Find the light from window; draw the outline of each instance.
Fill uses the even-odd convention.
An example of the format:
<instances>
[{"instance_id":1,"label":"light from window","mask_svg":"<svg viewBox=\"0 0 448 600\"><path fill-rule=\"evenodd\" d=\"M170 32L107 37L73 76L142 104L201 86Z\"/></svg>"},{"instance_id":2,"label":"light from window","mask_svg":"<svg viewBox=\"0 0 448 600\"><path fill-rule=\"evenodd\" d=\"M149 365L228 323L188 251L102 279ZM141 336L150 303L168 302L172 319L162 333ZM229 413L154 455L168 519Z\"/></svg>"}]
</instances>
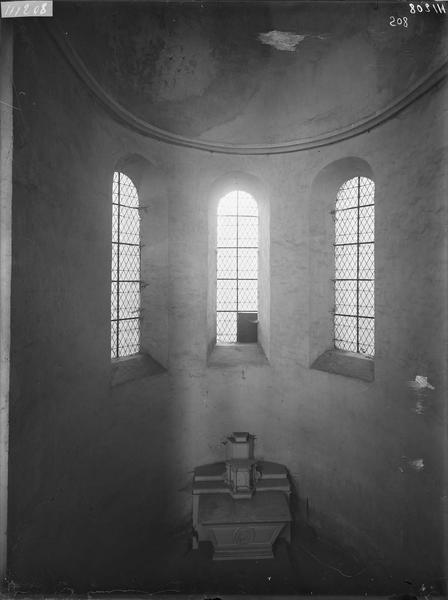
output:
<instances>
[{"instance_id":1,"label":"light from window","mask_svg":"<svg viewBox=\"0 0 448 600\"><path fill-rule=\"evenodd\" d=\"M118 358L138 353L140 348L140 230L139 201L136 188L132 181L123 173L115 172L113 180L112 205L112 257L111 290L111 358Z\"/></svg>"},{"instance_id":2,"label":"light from window","mask_svg":"<svg viewBox=\"0 0 448 600\"><path fill-rule=\"evenodd\" d=\"M375 189L374 182L365 177L355 177L345 182L338 191L335 210L335 295L334 340L336 348L370 356L374 356L374 193Z\"/></svg>"},{"instance_id":3,"label":"light from window","mask_svg":"<svg viewBox=\"0 0 448 600\"><path fill-rule=\"evenodd\" d=\"M218 206L217 227L217 344L224 344L235 343L241 341L252 341L244 337L248 329L256 328L258 305L258 210L257 203L251 195L241 190L236 190L229 193L221 199Z\"/></svg>"}]
</instances>

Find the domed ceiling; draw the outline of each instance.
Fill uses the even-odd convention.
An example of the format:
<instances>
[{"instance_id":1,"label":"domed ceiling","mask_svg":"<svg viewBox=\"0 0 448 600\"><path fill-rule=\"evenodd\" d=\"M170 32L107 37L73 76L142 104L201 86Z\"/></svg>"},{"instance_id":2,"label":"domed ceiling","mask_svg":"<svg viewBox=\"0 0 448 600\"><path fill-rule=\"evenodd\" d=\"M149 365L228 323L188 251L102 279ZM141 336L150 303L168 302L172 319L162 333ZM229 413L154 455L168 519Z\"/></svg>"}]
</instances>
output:
<instances>
[{"instance_id":1,"label":"domed ceiling","mask_svg":"<svg viewBox=\"0 0 448 600\"><path fill-rule=\"evenodd\" d=\"M106 3L59 6L52 25L70 45L105 92L135 116L168 132L197 139L240 144L271 144L314 137L343 128L377 113L403 95L446 60L446 24L448 17L434 12L410 15L408 4L322 2L216 4L218 3ZM407 25L390 25L393 15L407 18Z\"/></svg>"}]
</instances>

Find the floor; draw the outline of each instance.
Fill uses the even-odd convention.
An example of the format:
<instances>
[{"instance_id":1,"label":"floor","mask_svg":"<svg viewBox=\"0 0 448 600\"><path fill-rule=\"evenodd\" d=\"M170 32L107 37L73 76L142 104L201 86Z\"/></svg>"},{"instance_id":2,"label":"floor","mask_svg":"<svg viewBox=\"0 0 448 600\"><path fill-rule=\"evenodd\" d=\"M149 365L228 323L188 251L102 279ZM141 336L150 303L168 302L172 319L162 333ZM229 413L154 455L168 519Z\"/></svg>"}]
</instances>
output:
<instances>
[{"instance_id":1,"label":"floor","mask_svg":"<svg viewBox=\"0 0 448 600\"><path fill-rule=\"evenodd\" d=\"M210 543L201 543L198 550L192 551L190 537L184 532L164 547L160 546L156 557L148 558L145 553L132 557L134 575L130 577L128 569L121 579L127 583L120 589L112 589L106 582L88 589L73 589L68 585L60 585L55 589L48 589L50 595L42 596L43 590L10 587L2 597L17 600L28 598L55 598L76 597L92 599L113 598L129 598L181 596L191 599L212 600L225 600L225 596L256 597L262 596L317 597L384 597L399 600L433 599L442 594L440 589L427 590L424 594L418 584L408 580L402 581L393 580L388 574L385 566L378 561L364 565L355 552L345 551L318 537L311 528L303 527L300 531L295 530L291 545L279 539L274 548L275 559L212 561L213 549ZM114 565L114 577L121 566Z\"/></svg>"}]
</instances>

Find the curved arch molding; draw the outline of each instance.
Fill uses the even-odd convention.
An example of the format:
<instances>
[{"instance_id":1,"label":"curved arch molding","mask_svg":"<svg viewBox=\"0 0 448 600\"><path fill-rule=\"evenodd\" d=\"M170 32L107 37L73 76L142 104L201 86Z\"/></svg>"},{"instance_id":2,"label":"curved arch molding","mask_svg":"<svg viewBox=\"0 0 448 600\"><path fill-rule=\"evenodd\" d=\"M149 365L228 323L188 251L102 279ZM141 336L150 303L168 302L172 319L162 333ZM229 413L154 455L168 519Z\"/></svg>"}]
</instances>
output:
<instances>
[{"instance_id":1,"label":"curved arch molding","mask_svg":"<svg viewBox=\"0 0 448 600\"><path fill-rule=\"evenodd\" d=\"M448 62L444 63L425 77L420 79L410 91L402 95L382 109L351 125L316 136L274 144L266 144L244 145L200 140L179 135L159 128L133 114L113 98L96 80L68 40L51 26L44 24L45 28L75 72L89 89L112 115L114 119L142 135L169 144L208 152L241 155L266 155L292 153L316 148L336 143L356 136L366 132L392 118L416 100L428 92L447 77L448 71Z\"/></svg>"}]
</instances>

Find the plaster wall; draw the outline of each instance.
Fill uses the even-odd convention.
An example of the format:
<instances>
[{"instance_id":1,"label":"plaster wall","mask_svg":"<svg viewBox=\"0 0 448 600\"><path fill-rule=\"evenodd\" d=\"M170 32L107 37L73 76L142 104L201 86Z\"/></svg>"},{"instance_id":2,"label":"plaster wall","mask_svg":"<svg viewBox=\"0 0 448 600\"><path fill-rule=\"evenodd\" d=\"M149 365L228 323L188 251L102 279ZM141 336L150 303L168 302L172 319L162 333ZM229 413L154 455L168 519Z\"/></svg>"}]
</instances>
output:
<instances>
[{"instance_id":1,"label":"plaster wall","mask_svg":"<svg viewBox=\"0 0 448 600\"><path fill-rule=\"evenodd\" d=\"M135 135L111 119L81 85L40 29L30 24L17 33L15 59L17 102L14 166L9 560L10 578L31 586L114 589L151 587L156 579L170 581L169 565L159 562L165 547L190 533L192 467L223 458L222 441L231 430L247 430L256 435L256 456L287 464L295 490L295 518L342 546L353 547L365 563L376 562L379 571L378 590L388 592L406 577L434 584L443 577L443 511L446 338L446 208L445 204L444 87L434 90L391 121L351 140L316 150L280 156L231 156L181 149ZM324 167L343 157L358 157L371 166L376 185L376 333L375 380L369 383L311 369L310 332L312 318L310 231L313 182ZM109 349L111 208L111 179L117 160L136 153L165 176L164 191L168 229L167 268L161 284L167 299L167 331L163 357L167 372L112 387ZM209 195L217 179L236 170L254 176L263 184L270 211L270 237L269 364L208 367ZM407 385L418 374L427 376L435 389L417 392ZM411 466L416 459L424 460L421 470ZM241 121L240 135L250 134Z\"/></svg>"}]
</instances>

